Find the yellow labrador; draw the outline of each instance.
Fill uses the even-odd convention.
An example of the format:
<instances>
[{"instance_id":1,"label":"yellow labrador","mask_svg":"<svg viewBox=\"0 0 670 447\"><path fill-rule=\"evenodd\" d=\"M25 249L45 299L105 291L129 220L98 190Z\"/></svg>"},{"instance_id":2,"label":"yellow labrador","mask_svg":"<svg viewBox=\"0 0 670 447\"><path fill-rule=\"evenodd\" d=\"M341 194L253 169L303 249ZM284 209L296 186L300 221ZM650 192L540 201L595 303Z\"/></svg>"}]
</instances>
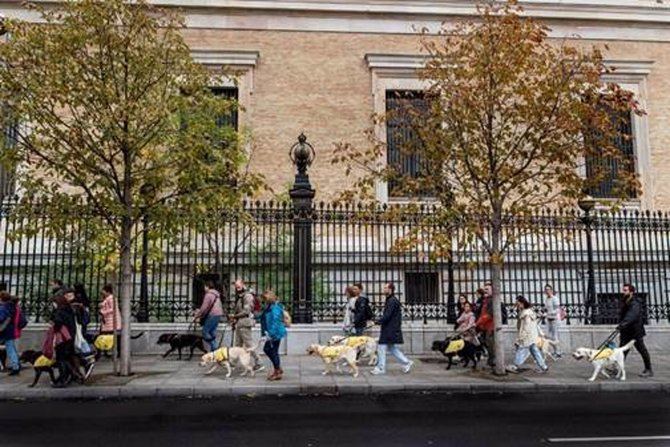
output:
<instances>
[{"instance_id":1,"label":"yellow labrador","mask_svg":"<svg viewBox=\"0 0 670 447\"><path fill-rule=\"evenodd\" d=\"M226 378L230 378L232 373L232 369L231 365L240 366L244 369L240 376L244 376L248 374L255 376L254 366L251 354L251 352L256 350L263 340L262 338L254 348L232 347L222 347L214 351L202 355L200 363L200 367L212 366L206 373L207 375L211 374L221 365L225 366L227 370Z\"/></svg>"},{"instance_id":2,"label":"yellow labrador","mask_svg":"<svg viewBox=\"0 0 670 447\"><path fill-rule=\"evenodd\" d=\"M358 350L361 358L369 358L368 366L374 366L377 362L377 341L373 338L369 336L346 336L336 335L331 337L328 343L329 346L346 345Z\"/></svg>"},{"instance_id":3,"label":"yellow labrador","mask_svg":"<svg viewBox=\"0 0 670 447\"><path fill-rule=\"evenodd\" d=\"M307 354L310 355L318 356L323 360L325 367L323 373L321 374L326 375L332 372L331 366L334 364L338 373L340 371L340 363L345 363L349 365L353 377L357 377L359 371L356 363L357 349L351 347L346 345L330 346L326 346L315 344L311 344L307 350Z\"/></svg>"},{"instance_id":4,"label":"yellow labrador","mask_svg":"<svg viewBox=\"0 0 670 447\"><path fill-rule=\"evenodd\" d=\"M604 370L615 365L617 369L617 374L616 378L622 381L626 381L625 363L624 365L625 358L624 354L635 344L634 340L623 346L612 349L605 348L599 355L599 350L582 347L578 348L572 355L577 360L585 359L593 364L594 370L592 376L587 380L594 381L597 377L600 372L606 377L611 378Z\"/></svg>"}]
</instances>

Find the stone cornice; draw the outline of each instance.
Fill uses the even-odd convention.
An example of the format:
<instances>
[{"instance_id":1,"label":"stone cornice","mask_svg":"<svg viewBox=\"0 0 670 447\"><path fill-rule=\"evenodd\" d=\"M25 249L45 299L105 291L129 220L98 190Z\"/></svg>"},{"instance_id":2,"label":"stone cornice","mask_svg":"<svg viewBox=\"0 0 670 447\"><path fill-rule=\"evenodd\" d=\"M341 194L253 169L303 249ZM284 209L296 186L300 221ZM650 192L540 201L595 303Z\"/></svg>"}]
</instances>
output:
<instances>
[{"instance_id":1,"label":"stone cornice","mask_svg":"<svg viewBox=\"0 0 670 447\"><path fill-rule=\"evenodd\" d=\"M259 51L229 50L222 50L202 49L192 48L191 53L194 59L198 62L205 65L238 66L247 66L251 67L256 66L259 56Z\"/></svg>"}]
</instances>

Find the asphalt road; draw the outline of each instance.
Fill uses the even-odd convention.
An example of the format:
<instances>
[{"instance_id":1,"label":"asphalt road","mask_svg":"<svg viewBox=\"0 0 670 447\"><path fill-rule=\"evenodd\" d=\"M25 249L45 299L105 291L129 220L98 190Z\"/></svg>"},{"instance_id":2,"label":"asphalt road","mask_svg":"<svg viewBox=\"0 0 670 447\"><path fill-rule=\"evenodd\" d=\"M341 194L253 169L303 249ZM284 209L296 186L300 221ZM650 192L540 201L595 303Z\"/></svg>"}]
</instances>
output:
<instances>
[{"instance_id":1,"label":"asphalt road","mask_svg":"<svg viewBox=\"0 0 670 447\"><path fill-rule=\"evenodd\" d=\"M0 404L0 446L91 446L95 447L168 446L188 447L193 446L364 446L368 447L397 446L612 446L670 446L670 393L591 393L587 394L480 395L438 395L426 394L373 397L309 397L249 398L209 400L174 400L5 402Z\"/></svg>"}]
</instances>

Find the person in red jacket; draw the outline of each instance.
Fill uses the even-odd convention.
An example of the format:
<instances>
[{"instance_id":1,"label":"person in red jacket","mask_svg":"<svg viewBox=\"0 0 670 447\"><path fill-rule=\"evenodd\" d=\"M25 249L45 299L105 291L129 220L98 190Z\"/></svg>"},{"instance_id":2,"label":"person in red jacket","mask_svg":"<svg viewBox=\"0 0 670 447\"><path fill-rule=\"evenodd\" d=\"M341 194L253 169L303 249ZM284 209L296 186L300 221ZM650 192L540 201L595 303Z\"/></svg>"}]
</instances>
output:
<instances>
[{"instance_id":1,"label":"person in red jacket","mask_svg":"<svg viewBox=\"0 0 670 447\"><path fill-rule=\"evenodd\" d=\"M487 283L484 287L484 292L480 307L478 309L478 317L475 324L478 331L484 335L484 343L488 352L488 357L487 362L488 366L493 367L495 363L494 334L493 303L493 289L491 284Z\"/></svg>"}]
</instances>

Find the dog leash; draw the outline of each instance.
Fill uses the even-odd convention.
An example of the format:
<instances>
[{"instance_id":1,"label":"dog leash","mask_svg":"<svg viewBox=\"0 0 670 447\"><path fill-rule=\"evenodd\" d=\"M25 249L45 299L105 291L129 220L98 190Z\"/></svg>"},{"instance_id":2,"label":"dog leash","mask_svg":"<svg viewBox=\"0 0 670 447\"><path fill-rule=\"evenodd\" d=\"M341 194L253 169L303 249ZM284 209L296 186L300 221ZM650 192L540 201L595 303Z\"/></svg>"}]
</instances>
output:
<instances>
[{"instance_id":1,"label":"dog leash","mask_svg":"<svg viewBox=\"0 0 670 447\"><path fill-rule=\"evenodd\" d=\"M606 348L608 344L614 340L619 330L617 327L605 340L598 348L598 352L593 356L592 356L590 360L592 361L598 357Z\"/></svg>"}]
</instances>

